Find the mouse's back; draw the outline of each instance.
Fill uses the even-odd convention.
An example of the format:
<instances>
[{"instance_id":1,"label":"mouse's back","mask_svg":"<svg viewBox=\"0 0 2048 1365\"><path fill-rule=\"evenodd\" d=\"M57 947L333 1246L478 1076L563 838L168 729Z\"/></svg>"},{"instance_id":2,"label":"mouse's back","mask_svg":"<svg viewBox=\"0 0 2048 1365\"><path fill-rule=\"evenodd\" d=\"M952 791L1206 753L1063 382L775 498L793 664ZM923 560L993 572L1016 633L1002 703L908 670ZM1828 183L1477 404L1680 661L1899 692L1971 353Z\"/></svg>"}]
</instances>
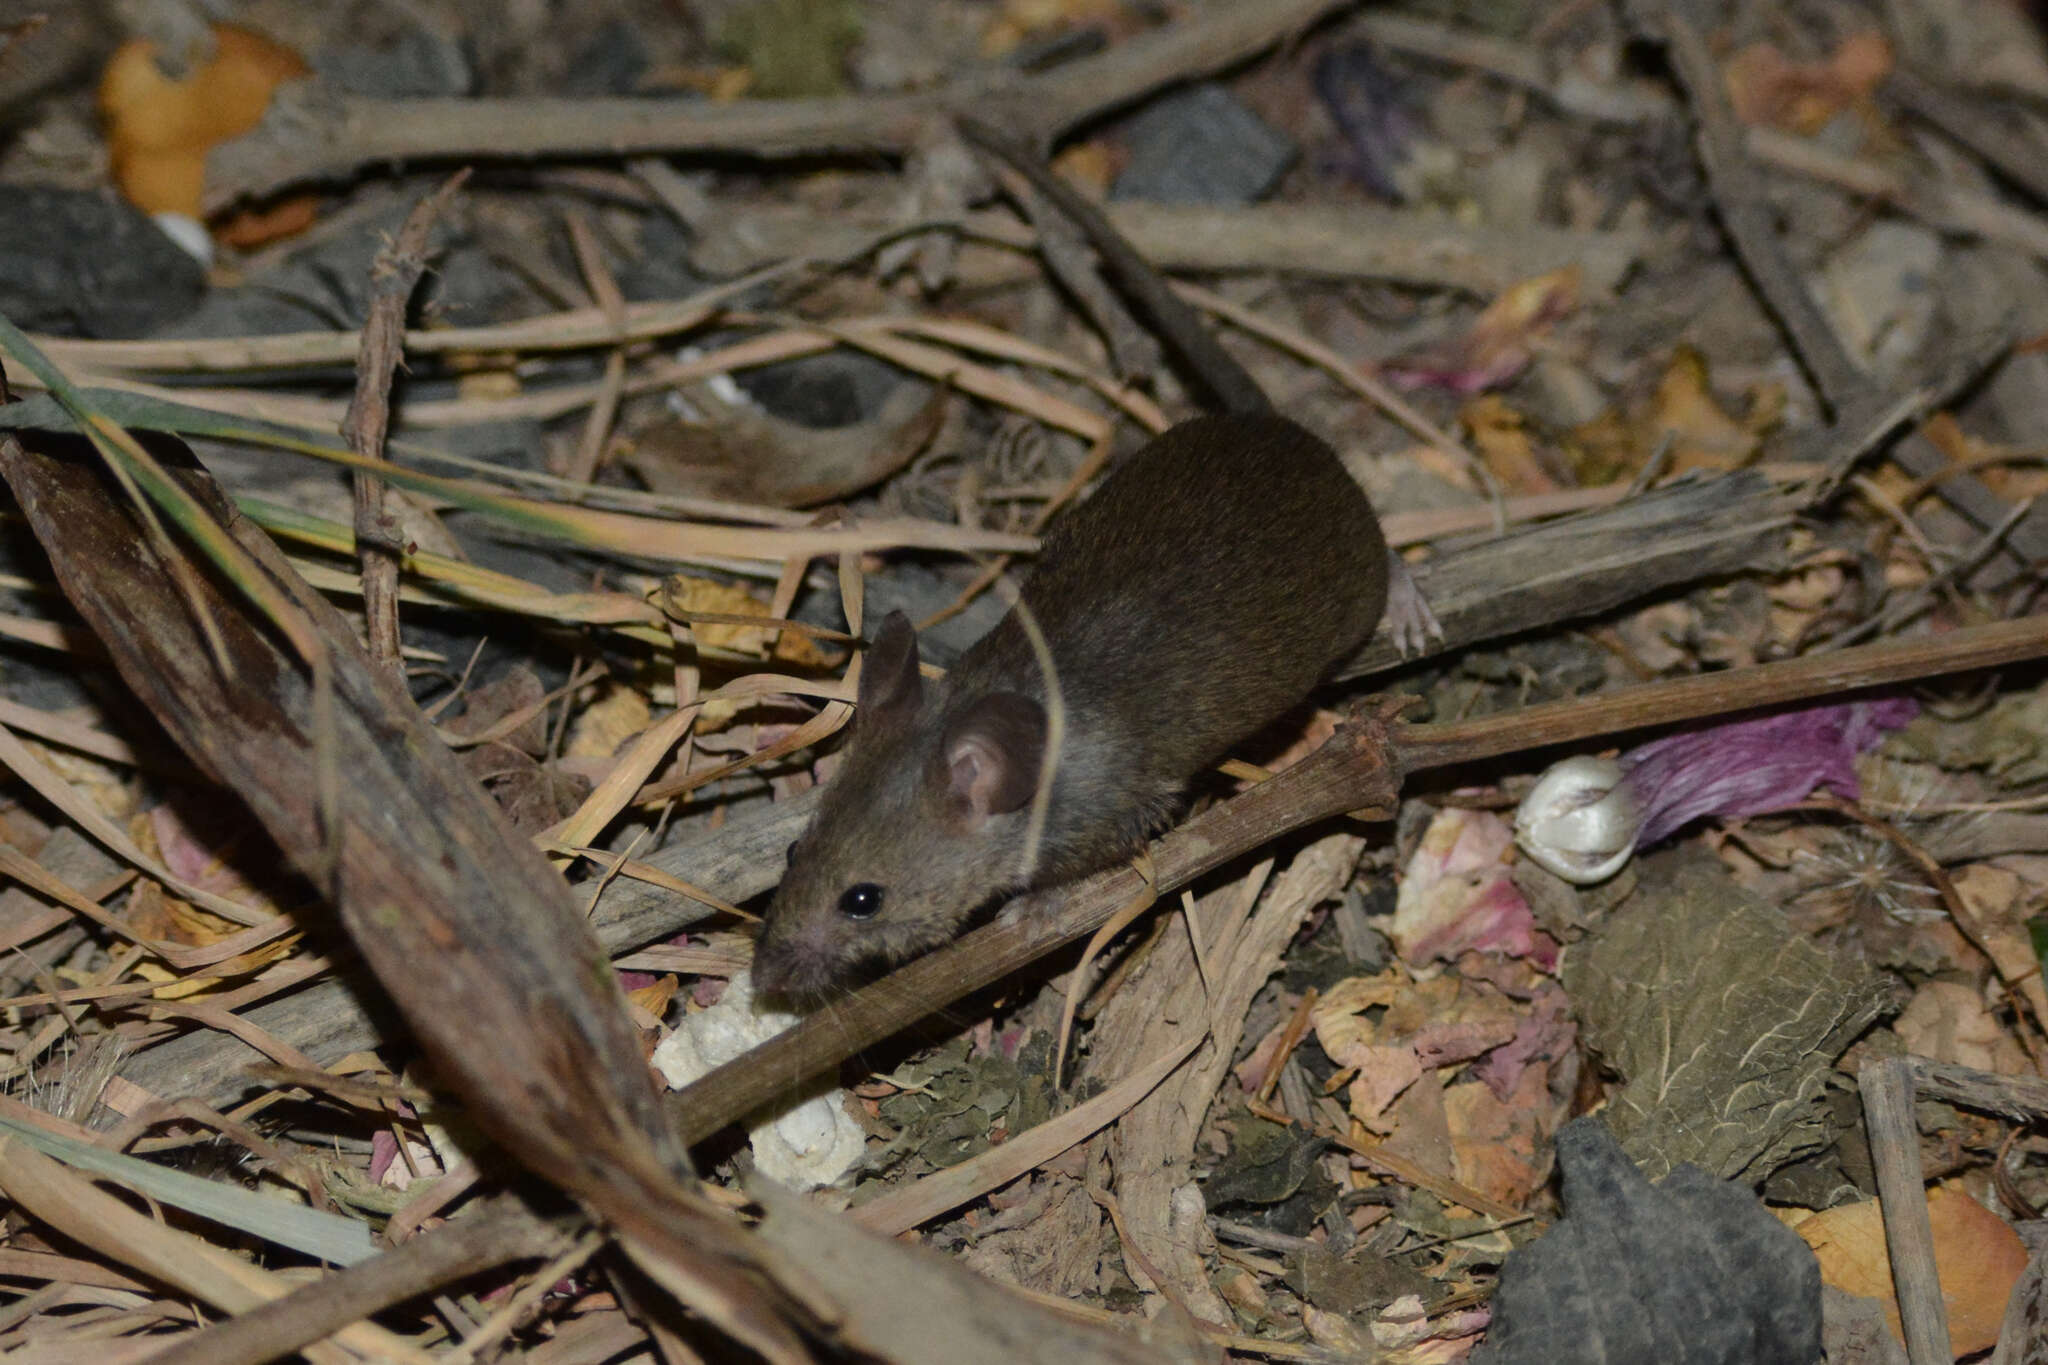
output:
<instances>
[{"instance_id":1,"label":"mouse's back","mask_svg":"<svg viewBox=\"0 0 2048 1365\"><path fill-rule=\"evenodd\" d=\"M1159 744L1172 747L1225 746L1298 701L1340 657L1362 644L1379 620L1386 600L1386 544L1370 503L1329 447L1292 421L1267 414L1202 417L1180 424L1135 453L1051 534L1021 596L1052 645L1058 672L1071 706L1110 705L1129 712L1133 729L1160 732ZM955 673L962 688L1030 687L1036 668L1017 623L1008 619L964 657Z\"/></svg>"}]
</instances>

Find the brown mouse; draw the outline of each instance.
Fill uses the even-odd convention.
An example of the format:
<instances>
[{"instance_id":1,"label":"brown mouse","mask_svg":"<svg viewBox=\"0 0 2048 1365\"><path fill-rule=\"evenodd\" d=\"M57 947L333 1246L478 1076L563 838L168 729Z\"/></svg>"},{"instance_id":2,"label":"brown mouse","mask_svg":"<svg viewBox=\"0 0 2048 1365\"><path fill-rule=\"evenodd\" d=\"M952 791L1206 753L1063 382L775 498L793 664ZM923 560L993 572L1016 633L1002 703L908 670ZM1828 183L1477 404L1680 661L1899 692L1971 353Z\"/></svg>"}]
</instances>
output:
<instances>
[{"instance_id":1,"label":"brown mouse","mask_svg":"<svg viewBox=\"0 0 2048 1365\"><path fill-rule=\"evenodd\" d=\"M823 792L816 820L795 845L755 954L754 981L764 993L802 1001L950 941L994 898L1091 873L1130 855L1171 816L1190 778L1233 745L1298 703L1331 667L1365 643L1388 606L1392 557L1370 502L1326 443L1270 409L1257 385L1093 207L988 129L963 125L972 140L1009 161L1084 229L1112 276L1217 398L1236 411L1181 422L1124 460L1090 497L1056 523L1020 596L1050 648L1065 724L1036 850L1027 837L1048 746L1047 680L1015 609L937 682L920 677L914 628L900 611L884 619L863 664L848 760ZM1400 569L1397 637L1409 648L1436 624Z\"/></svg>"}]
</instances>

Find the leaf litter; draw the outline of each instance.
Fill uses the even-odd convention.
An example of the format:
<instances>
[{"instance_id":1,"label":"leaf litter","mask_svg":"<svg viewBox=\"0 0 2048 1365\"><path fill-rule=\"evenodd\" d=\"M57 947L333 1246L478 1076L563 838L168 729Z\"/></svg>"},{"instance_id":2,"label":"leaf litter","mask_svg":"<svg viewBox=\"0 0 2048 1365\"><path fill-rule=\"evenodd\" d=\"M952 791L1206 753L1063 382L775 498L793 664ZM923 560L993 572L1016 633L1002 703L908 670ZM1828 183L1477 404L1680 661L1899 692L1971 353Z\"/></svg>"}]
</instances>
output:
<instances>
[{"instance_id":1,"label":"leaf litter","mask_svg":"<svg viewBox=\"0 0 2048 1365\"><path fill-rule=\"evenodd\" d=\"M121 186L166 184L214 256L213 315L154 339L6 336L8 379L53 395L8 406L0 463L32 539L10 555L1 818L0 1188L16 1214L0 1247L0 1350L31 1359L605 1359L753 1351L767 1358L1245 1358L1850 1360L1903 1341L2023 1356L2048 1153L2022 1119L2044 1113L2045 683L2026 665L1889 689L1853 737L1826 687L1677 732L1641 714L1540 810L1580 820L1636 779L1630 814L1581 836L1603 875L1558 877L1527 846L1535 780L1557 752L1498 747L1454 774L1413 773L1394 818L1271 832L1257 854L1169 895L1084 962L1053 956L790 1092L814 1107L771 1154L728 1133L684 1151L648 1068L745 999L746 904L773 883L843 723L862 622L908 607L941 665L988 624L997 555L1020 557L1102 459L1192 408L1172 375L1120 375L1002 204L946 181L947 155L734 165L568 154L511 183L468 185L440 223L384 461L346 454L330 363L354 357L371 251L431 181L385 172L205 224L193 212L192 151L99 123L77 84L38 96L0 173L18 184L84 175L61 149L110 146ZM1714 36L1720 95L1684 79L1689 30L1657 5L1633 5L1670 67L1629 72L1617 14L1502 12L1480 29L1349 7L1214 86L1265 130L1229 155L1286 155L1274 207L1381 200L1365 266L1270 207L1208 198L1136 237L1165 266L1219 273L1213 316L1286 409L1338 441L1427 582L1498 531L1577 513L1591 548L1627 555L1629 524L1576 497L1753 471L1804 500L1761 562L1648 572L1624 597L1576 589L1567 563L1428 661L1370 685L1415 696L1411 721L1450 726L1646 683L2026 618L2037 596L2041 349L2008 324L2042 305L2037 203L1981 120L2048 81L2041 34L1977 4L1953 24L1987 49L1922 90L1913 34L1833 11L1796 36L1738 12ZM811 111L1130 53L1159 38L1198 76L1225 20L1109 4L738 3L693 30L624 0L542 34L433 0L412 20L229 4L219 61L260 33L268 67L330 80L366 42L431 86L348 98L509 99L498 140L447 155L508 165L529 153L538 91L702 98L703 109ZM1758 269L1726 166L1691 161L1684 119L1727 120L1833 328L1901 413L1874 433ZM400 678L374 676L353 652L366 586L340 468L383 481L401 507ZM1269 777L1331 732L1306 710L1195 786L1202 806ZM1157 140L1111 121L1060 161L1103 191ZM1483 230L1540 224L1573 249L1505 276ZM1888 1065L1915 1076L1917 1144L1871 1116ZM739 284L696 269L758 243L810 240ZM505 1191L569 1193L567 1224L511 1219ZM917 284L886 277L867 245L916 241ZM440 1266L387 1290L347 1266ZM1934 411L1887 463L1881 437Z\"/></svg>"}]
</instances>

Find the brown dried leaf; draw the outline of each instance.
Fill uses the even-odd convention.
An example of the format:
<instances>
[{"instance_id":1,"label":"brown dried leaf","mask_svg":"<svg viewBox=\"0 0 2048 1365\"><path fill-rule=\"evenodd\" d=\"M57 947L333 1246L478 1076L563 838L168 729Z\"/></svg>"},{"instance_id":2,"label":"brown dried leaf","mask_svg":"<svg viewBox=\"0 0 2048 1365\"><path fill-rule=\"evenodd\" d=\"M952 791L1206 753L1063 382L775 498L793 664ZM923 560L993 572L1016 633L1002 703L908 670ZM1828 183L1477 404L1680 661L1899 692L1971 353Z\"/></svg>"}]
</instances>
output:
<instances>
[{"instance_id":1,"label":"brown dried leaf","mask_svg":"<svg viewBox=\"0 0 2048 1365\"><path fill-rule=\"evenodd\" d=\"M2015 1229L1951 1182L1928 1192L1928 1213L1933 1227L1937 1270L1947 1311L1952 1352L1958 1359L1989 1348L1996 1342L2009 1297L2029 1258ZM1824 1280L1846 1292L1883 1301L1892 1333L1902 1338L1881 1211L1877 1200L1835 1207L1798 1223L1794 1229L1812 1247L1821 1265Z\"/></svg>"}]
</instances>

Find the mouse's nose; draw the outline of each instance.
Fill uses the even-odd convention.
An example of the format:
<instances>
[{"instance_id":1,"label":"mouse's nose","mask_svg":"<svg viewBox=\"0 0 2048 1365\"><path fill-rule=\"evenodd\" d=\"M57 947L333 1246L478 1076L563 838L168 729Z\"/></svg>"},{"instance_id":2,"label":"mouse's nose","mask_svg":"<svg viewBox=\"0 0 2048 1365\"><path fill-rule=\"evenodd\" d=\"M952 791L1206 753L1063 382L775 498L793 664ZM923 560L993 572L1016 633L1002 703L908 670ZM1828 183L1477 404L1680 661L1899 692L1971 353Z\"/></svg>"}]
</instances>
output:
<instances>
[{"instance_id":1,"label":"mouse's nose","mask_svg":"<svg viewBox=\"0 0 2048 1365\"><path fill-rule=\"evenodd\" d=\"M757 941L752 970L755 994L787 1004L801 1003L816 996L832 983L831 961L817 947L796 936L779 936L772 933Z\"/></svg>"}]
</instances>

